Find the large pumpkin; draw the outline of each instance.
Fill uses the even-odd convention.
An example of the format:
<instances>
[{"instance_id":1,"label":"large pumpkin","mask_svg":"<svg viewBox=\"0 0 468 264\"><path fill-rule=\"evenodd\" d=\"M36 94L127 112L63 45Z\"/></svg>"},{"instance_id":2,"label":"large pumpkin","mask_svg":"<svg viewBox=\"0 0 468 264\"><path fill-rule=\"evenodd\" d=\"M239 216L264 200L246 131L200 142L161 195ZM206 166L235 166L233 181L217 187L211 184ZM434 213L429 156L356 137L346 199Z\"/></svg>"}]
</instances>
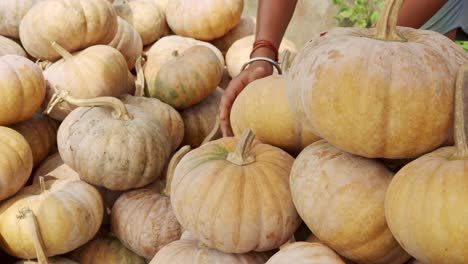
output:
<instances>
[{"instance_id":1,"label":"large pumpkin","mask_svg":"<svg viewBox=\"0 0 468 264\"><path fill-rule=\"evenodd\" d=\"M0 35L0 56L12 54L15 54L23 57L27 57L27 55L23 48L16 42L10 39Z\"/></svg>"},{"instance_id":2,"label":"large pumpkin","mask_svg":"<svg viewBox=\"0 0 468 264\"><path fill-rule=\"evenodd\" d=\"M33 166L33 158L31 149L28 143L22 135L15 131L9 128L0 126L0 200L3 200L15 194L27 181L31 173Z\"/></svg>"},{"instance_id":3,"label":"large pumpkin","mask_svg":"<svg viewBox=\"0 0 468 264\"><path fill-rule=\"evenodd\" d=\"M5 55L0 58L0 86L2 90L0 94L0 125L8 125L20 122L30 118L38 108L45 96L45 81L41 69L31 61L23 57L16 55Z\"/></svg>"},{"instance_id":4,"label":"large pumpkin","mask_svg":"<svg viewBox=\"0 0 468 264\"><path fill-rule=\"evenodd\" d=\"M384 204L385 194L393 175L385 166L377 161L352 155L333 147L324 140L320 140L307 147L297 158L292 169L290 181L291 191L294 202L299 214L312 232L325 244L333 249L339 254L353 261L364 264L398 264L405 263L410 257L399 245L388 228L385 219Z\"/></svg>"},{"instance_id":5,"label":"large pumpkin","mask_svg":"<svg viewBox=\"0 0 468 264\"><path fill-rule=\"evenodd\" d=\"M134 27L122 18L118 17L118 29L113 39L107 44L113 47L120 51L126 60L128 65L128 69L131 70L135 67L136 60L143 52L143 45L141 37Z\"/></svg>"},{"instance_id":6,"label":"large pumpkin","mask_svg":"<svg viewBox=\"0 0 468 264\"><path fill-rule=\"evenodd\" d=\"M109 43L115 35L118 27L117 16L112 6L108 1L98 0L64 0L60 1L52 0L41 1L34 5L24 17L20 26L20 38L23 45L27 52L35 58L49 60L53 61L59 59L61 55L49 45L53 42L57 42L69 52L81 50L93 45Z\"/></svg>"},{"instance_id":7,"label":"large pumpkin","mask_svg":"<svg viewBox=\"0 0 468 264\"><path fill-rule=\"evenodd\" d=\"M294 160L290 155L280 149L254 140L254 134L248 129L241 137L225 138L207 143L185 155L176 168L171 186L171 202L175 213L182 226L201 242L212 248L231 253L243 253L251 251L266 251L279 247L291 237L301 221L293 205L288 184L290 169Z\"/></svg>"},{"instance_id":8,"label":"large pumpkin","mask_svg":"<svg viewBox=\"0 0 468 264\"><path fill-rule=\"evenodd\" d=\"M4 0L0 2L0 15L1 19L0 26L0 35L7 37L10 37L15 39L19 39L19 28L21 20L37 1L38 2L42 0L20 0L22 1L14 0Z\"/></svg>"},{"instance_id":9,"label":"large pumpkin","mask_svg":"<svg viewBox=\"0 0 468 264\"><path fill-rule=\"evenodd\" d=\"M174 0L167 6L166 13L166 17L169 27L178 35L208 41L218 38L224 35L239 23L243 9L243 0L201 0L194 4L192 0Z\"/></svg>"},{"instance_id":10,"label":"large pumpkin","mask_svg":"<svg viewBox=\"0 0 468 264\"><path fill-rule=\"evenodd\" d=\"M278 252L274 255L268 260L267 264L287 264L291 263L298 264L346 264L333 250L322 244L318 243L301 242L297 242L288 245L284 247Z\"/></svg>"},{"instance_id":11,"label":"large pumpkin","mask_svg":"<svg viewBox=\"0 0 468 264\"><path fill-rule=\"evenodd\" d=\"M301 150L319 139L319 138L302 125L300 121L296 119L294 115L287 99L285 77L278 75L273 75L252 82L246 86L236 99L231 110L230 120L234 135L239 135L247 128L252 129L258 139L264 143L270 144L279 147L296 156Z\"/></svg>"},{"instance_id":12,"label":"large pumpkin","mask_svg":"<svg viewBox=\"0 0 468 264\"><path fill-rule=\"evenodd\" d=\"M289 100L298 118L318 135L342 150L365 157L376 158L412 158L432 150L442 144L451 135L453 106L453 90L456 72L459 66L468 59L468 54L446 37L436 32L402 27L396 27L398 12L403 0L388 0L375 29L343 28L332 29L324 36L307 44L296 57L288 75L287 87Z\"/></svg>"},{"instance_id":13,"label":"large pumpkin","mask_svg":"<svg viewBox=\"0 0 468 264\"><path fill-rule=\"evenodd\" d=\"M26 214L33 214L37 227L37 233L41 234L45 257L66 253L86 243L97 233L102 221L103 210L101 197L96 189L90 185L80 180L51 180L23 188L18 194L3 203L0 207L0 245L8 254L25 259L36 258L35 239L31 236L30 223Z\"/></svg>"},{"instance_id":14,"label":"large pumpkin","mask_svg":"<svg viewBox=\"0 0 468 264\"><path fill-rule=\"evenodd\" d=\"M466 141L467 132L465 127L467 120L465 91L468 86L468 63L461 67L457 79L455 102L455 140L456 146L440 148L413 161L401 169L395 176L388 189L385 204L386 217L391 230L402 246L414 257L424 263L453 264L468 263L468 212L467 208L468 198L468 147Z\"/></svg>"},{"instance_id":15,"label":"large pumpkin","mask_svg":"<svg viewBox=\"0 0 468 264\"><path fill-rule=\"evenodd\" d=\"M226 53L233 43L238 40L244 37L255 34L256 28L256 17L246 17L240 19L239 23L231 30L227 33L221 37L213 40L212 43L224 53Z\"/></svg>"}]
</instances>

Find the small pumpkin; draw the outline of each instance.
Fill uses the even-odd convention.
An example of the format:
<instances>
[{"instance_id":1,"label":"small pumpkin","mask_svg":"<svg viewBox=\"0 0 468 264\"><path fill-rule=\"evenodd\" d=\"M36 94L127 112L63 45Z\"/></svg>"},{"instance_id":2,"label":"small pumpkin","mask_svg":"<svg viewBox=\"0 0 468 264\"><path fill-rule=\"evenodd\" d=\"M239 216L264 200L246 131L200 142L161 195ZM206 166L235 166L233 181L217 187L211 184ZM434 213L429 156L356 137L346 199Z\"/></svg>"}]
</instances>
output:
<instances>
[{"instance_id":1,"label":"small pumpkin","mask_svg":"<svg viewBox=\"0 0 468 264\"><path fill-rule=\"evenodd\" d=\"M11 125L29 119L39 107L45 95L45 81L41 69L31 61L26 58L16 55L6 55L0 57L0 86L2 90L0 94L0 125Z\"/></svg>"},{"instance_id":2,"label":"small pumpkin","mask_svg":"<svg viewBox=\"0 0 468 264\"><path fill-rule=\"evenodd\" d=\"M113 47L120 51L126 60L127 61L128 69L131 70L135 67L136 60L143 52L143 45L141 37L134 27L122 18L118 17L118 29L113 39L107 44Z\"/></svg>"},{"instance_id":3,"label":"small pumpkin","mask_svg":"<svg viewBox=\"0 0 468 264\"><path fill-rule=\"evenodd\" d=\"M279 247L291 237L301 221L293 205L288 184L290 169L294 160L290 155L280 149L254 140L254 134L248 129L241 137L219 139L205 144L184 156L176 168L171 185L171 203L177 218L183 227L201 242L212 248L231 253L245 253L253 250L258 251L266 251Z\"/></svg>"},{"instance_id":4,"label":"small pumpkin","mask_svg":"<svg viewBox=\"0 0 468 264\"><path fill-rule=\"evenodd\" d=\"M16 42L10 39L0 35L0 56L8 55L13 54L27 58L27 55L23 48Z\"/></svg>"},{"instance_id":5,"label":"small pumpkin","mask_svg":"<svg viewBox=\"0 0 468 264\"><path fill-rule=\"evenodd\" d=\"M256 17L245 17L240 19L239 23L231 30L221 37L214 40L210 42L213 44L221 51L225 54L235 41L247 36L255 34L256 28Z\"/></svg>"},{"instance_id":6,"label":"small pumpkin","mask_svg":"<svg viewBox=\"0 0 468 264\"><path fill-rule=\"evenodd\" d=\"M3 200L13 195L23 187L27 181L31 173L33 166L33 158L31 149L28 143L22 135L14 130L9 128L0 126L0 200Z\"/></svg>"},{"instance_id":7,"label":"small pumpkin","mask_svg":"<svg viewBox=\"0 0 468 264\"><path fill-rule=\"evenodd\" d=\"M42 0L24 0L20 1L16 0L4 0L0 2L0 16L2 20L0 24L0 35L11 38L15 39L19 39L19 29L20 23L22 19L26 14L35 4Z\"/></svg>"},{"instance_id":8,"label":"small pumpkin","mask_svg":"<svg viewBox=\"0 0 468 264\"><path fill-rule=\"evenodd\" d=\"M295 242L288 245L284 247L267 261L266 264L287 264L291 263L298 264L345 264L345 262L331 249L324 245L320 243L299 242Z\"/></svg>"}]
</instances>

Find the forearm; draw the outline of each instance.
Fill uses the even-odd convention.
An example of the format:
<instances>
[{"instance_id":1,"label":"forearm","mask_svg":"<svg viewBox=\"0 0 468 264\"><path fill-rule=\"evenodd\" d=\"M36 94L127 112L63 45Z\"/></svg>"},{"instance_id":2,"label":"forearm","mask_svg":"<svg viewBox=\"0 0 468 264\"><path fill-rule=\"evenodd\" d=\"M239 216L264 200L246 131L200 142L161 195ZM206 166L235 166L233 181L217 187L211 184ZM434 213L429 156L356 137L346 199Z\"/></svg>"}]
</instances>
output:
<instances>
[{"instance_id":1,"label":"forearm","mask_svg":"<svg viewBox=\"0 0 468 264\"><path fill-rule=\"evenodd\" d=\"M433 0L429 1L425 0L407 0L404 1L400 10L398 21L398 26L403 26L415 28L419 28L431 18L448 0Z\"/></svg>"}]
</instances>

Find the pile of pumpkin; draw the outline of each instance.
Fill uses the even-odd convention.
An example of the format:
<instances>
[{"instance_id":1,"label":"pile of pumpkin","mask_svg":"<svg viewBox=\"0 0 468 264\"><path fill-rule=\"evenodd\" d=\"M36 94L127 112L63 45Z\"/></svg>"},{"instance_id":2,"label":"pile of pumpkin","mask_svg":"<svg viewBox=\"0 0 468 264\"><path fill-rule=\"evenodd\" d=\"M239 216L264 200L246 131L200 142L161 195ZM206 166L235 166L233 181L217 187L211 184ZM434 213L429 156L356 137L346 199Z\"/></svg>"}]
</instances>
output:
<instances>
[{"instance_id":1,"label":"pile of pumpkin","mask_svg":"<svg viewBox=\"0 0 468 264\"><path fill-rule=\"evenodd\" d=\"M0 122L0 248L20 263L270 263L362 263L366 264L431 263L468 264L468 172L465 160L468 156L465 128L464 92L468 77L468 54L444 37L434 32L396 27L396 16L403 0L388 0L376 29L334 28L299 51L285 38L281 47L281 64L286 73L254 81L245 88L233 105L231 123L236 137L220 139L218 112L220 97L230 77L237 75L248 57L253 41L255 18L241 18L243 0L166 1L160 0L4 0L0 5Z\"/></svg>"}]
</instances>

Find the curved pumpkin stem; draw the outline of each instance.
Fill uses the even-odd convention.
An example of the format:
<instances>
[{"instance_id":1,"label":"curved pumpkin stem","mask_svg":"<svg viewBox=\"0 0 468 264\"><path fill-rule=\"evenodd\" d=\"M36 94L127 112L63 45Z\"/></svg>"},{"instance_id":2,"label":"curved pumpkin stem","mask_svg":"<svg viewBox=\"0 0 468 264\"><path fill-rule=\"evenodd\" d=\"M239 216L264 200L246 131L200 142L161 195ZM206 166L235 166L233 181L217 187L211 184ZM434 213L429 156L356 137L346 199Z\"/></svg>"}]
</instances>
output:
<instances>
[{"instance_id":1,"label":"curved pumpkin stem","mask_svg":"<svg viewBox=\"0 0 468 264\"><path fill-rule=\"evenodd\" d=\"M56 42L55 41L51 43L51 47L65 60L67 60L73 57L73 55L71 53L61 46Z\"/></svg>"},{"instance_id":2,"label":"curved pumpkin stem","mask_svg":"<svg viewBox=\"0 0 468 264\"><path fill-rule=\"evenodd\" d=\"M456 80L455 101L455 116L454 120L455 126L455 143L457 151L453 156L452 159L459 159L468 160L468 146L467 144L465 123L466 113L464 100L465 96L465 85L468 81L468 63L466 63L459 68Z\"/></svg>"},{"instance_id":3,"label":"curved pumpkin stem","mask_svg":"<svg viewBox=\"0 0 468 264\"><path fill-rule=\"evenodd\" d=\"M389 41L394 41L404 42L408 41L397 33L397 22L399 13L403 0L387 0L384 8L381 13L378 21L376 27L376 33L374 38Z\"/></svg>"},{"instance_id":4,"label":"curved pumpkin stem","mask_svg":"<svg viewBox=\"0 0 468 264\"><path fill-rule=\"evenodd\" d=\"M255 157L254 155L250 153L255 136L251 129L246 129L241 136L237 144L235 151L233 152L228 153L227 160L237 165L242 166L250 164L254 162L255 162Z\"/></svg>"},{"instance_id":5,"label":"curved pumpkin stem","mask_svg":"<svg viewBox=\"0 0 468 264\"><path fill-rule=\"evenodd\" d=\"M127 121L133 119L133 117L128 111L125 106L121 101L114 97L99 97L88 99L81 99L75 98L69 95L68 91L57 89L57 90L52 97L45 111L48 115L56 105L61 102L65 101L69 103L80 107L91 106L109 107L113 109L112 116L117 119Z\"/></svg>"},{"instance_id":6,"label":"curved pumpkin stem","mask_svg":"<svg viewBox=\"0 0 468 264\"><path fill-rule=\"evenodd\" d=\"M25 219L33 242L36 253L37 259L39 264L48 264L48 262L44 249L45 248L43 242L42 236L38 225L37 220L34 214L30 208L23 208L19 213L18 218L23 219Z\"/></svg>"},{"instance_id":7,"label":"curved pumpkin stem","mask_svg":"<svg viewBox=\"0 0 468 264\"><path fill-rule=\"evenodd\" d=\"M142 64L144 60L143 55L137 58L135 66L137 75L137 77L135 81L135 93L134 95L138 97L143 97L145 93L144 90L145 82L145 78Z\"/></svg>"},{"instance_id":8,"label":"curved pumpkin stem","mask_svg":"<svg viewBox=\"0 0 468 264\"><path fill-rule=\"evenodd\" d=\"M35 64L39 66L42 71L46 70L51 64L52 66L52 62L51 62L47 60L45 60L37 59L35 63Z\"/></svg>"},{"instance_id":9,"label":"curved pumpkin stem","mask_svg":"<svg viewBox=\"0 0 468 264\"><path fill-rule=\"evenodd\" d=\"M211 131L205 138L202 142L201 145L203 145L213 140L214 137L219 133L220 133L220 119L219 115L216 115L216 120L212 130Z\"/></svg>"},{"instance_id":10,"label":"curved pumpkin stem","mask_svg":"<svg viewBox=\"0 0 468 264\"><path fill-rule=\"evenodd\" d=\"M291 55L291 53L288 49L284 49L279 55L279 59L278 61L280 65L284 75L289 69L291 65L290 59Z\"/></svg>"},{"instance_id":11,"label":"curved pumpkin stem","mask_svg":"<svg viewBox=\"0 0 468 264\"><path fill-rule=\"evenodd\" d=\"M168 197L170 196L172 179L173 179L174 173L176 167L179 163L182 158L189 152L191 151L191 146L187 145L179 149L173 156L170 161L168 165L166 176L166 185L163 191L162 190L162 194Z\"/></svg>"}]
</instances>

